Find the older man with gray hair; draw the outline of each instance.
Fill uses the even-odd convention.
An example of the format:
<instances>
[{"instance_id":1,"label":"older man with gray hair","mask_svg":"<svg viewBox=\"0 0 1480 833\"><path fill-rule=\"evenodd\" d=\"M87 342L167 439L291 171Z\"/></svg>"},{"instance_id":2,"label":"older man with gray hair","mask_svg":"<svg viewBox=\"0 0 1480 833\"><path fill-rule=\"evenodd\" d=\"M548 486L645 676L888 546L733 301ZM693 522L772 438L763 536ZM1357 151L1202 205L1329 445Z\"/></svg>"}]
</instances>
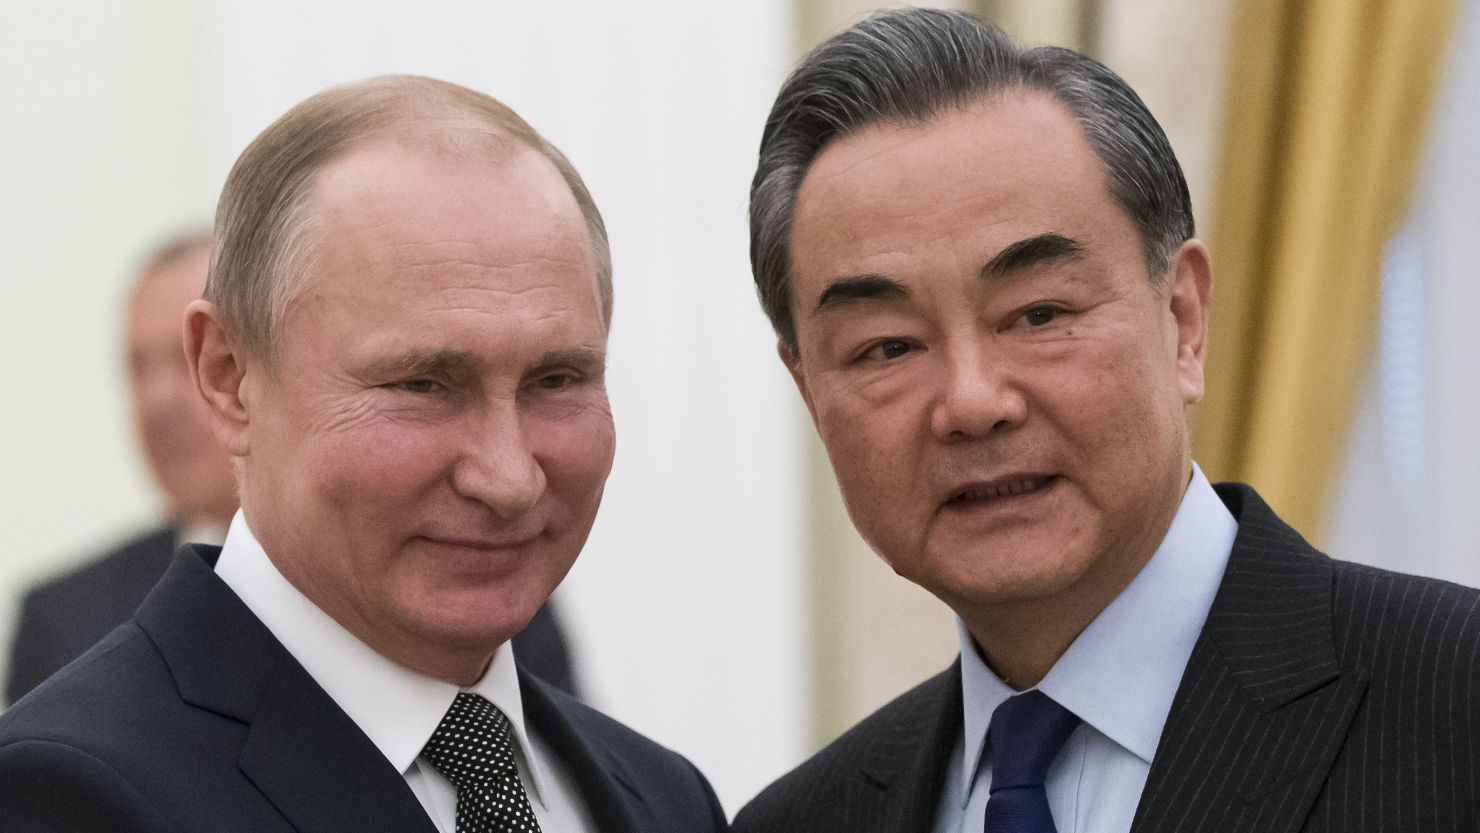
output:
<instances>
[{"instance_id":1,"label":"older man with gray hair","mask_svg":"<svg viewBox=\"0 0 1480 833\"><path fill-rule=\"evenodd\" d=\"M612 304L609 254L602 219L578 174L561 154L505 105L471 90L423 77L387 77L325 91L294 107L248 146L228 178L217 212L216 247L204 300L191 304L185 322L186 354L218 442L235 461L242 504L222 547L183 551L134 618L0 719L0 829L7 831L669 831L719 831L726 823L708 783L688 762L526 674L508 646L571 567L590 530L613 457L614 432L604 384L605 351Z\"/></svg>"},{"instance_id":2,"label":"older man with gray hair","mask_svg":"<svg viewBox=\"0 0 1480 833\"><path fill-rule=\"evenodd\" d=\"M992 25L965 14L912 8L871 17L816 48L783 86L765 129L751 198L754 277L786 363L826 446L850 515L865 539L897 573L933 592L959 616L960 661L883 708L764 792L734 822L744 833L1103 833L1291 831L1473 831L1480 828L1480 592L1332 560L1310 547L1245 484L1211 485L1191 460L1185 411L1202 396L1211 285L1210 255L1195 238L1186 184L1161 128L1127 84L1096 61L1062 48L1019 49Z\"/></svg>"}]
</instances>

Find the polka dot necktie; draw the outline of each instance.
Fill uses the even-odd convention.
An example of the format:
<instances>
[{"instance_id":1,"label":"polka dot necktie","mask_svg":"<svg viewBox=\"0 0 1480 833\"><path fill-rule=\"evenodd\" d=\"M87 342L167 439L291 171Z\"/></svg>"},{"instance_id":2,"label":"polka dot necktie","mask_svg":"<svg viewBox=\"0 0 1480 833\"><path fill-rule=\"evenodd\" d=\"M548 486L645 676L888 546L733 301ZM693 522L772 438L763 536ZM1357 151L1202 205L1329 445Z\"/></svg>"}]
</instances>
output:
<instances>
[{"instance_id":1,"label":"polka dot necktie","mask_svg":"<svg viewBox=\"0 0 1480 833\"><path fill-rule=\"evenodd\" d=\"M506 716L493 704L478 694L460 692L421 753L457 789L457 833L537 833L540 829L520 780L511 744L511 726Z\"/></svg>"},{"instance_id":2,"label":"polka dot necktie","mask_svg":"<svg viewBox=\"0 0 1480 833\"><path fill-rule=\"evenodd\" d=\"M1047 800L1045 781L1050 765L1079 722L1079 718L1037 689L1008 698L994 711L988 728L992 773L985 813L984 833L1057 833Z\"/></svg>"}]
</instances>

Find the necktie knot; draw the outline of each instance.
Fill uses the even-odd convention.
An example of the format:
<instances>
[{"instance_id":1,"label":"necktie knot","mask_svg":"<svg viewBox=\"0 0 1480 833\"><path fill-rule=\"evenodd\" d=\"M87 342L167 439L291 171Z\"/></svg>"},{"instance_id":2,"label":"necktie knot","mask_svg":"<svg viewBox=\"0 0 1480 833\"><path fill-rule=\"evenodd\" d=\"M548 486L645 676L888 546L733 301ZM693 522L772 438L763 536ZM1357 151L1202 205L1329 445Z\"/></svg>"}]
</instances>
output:
<instances>
[{"instance_id":1,"label":"necktie knot","mask_svg":"<svg viewBox=\"0 0 1480 833\"><path fill-rule=\"evenodd\" d=\"M1037 689L1010 698L997 707L992 716L988 731L992 771L984 828L987 833L1055 833L1056 829L1049 808L1044 784L1050 765L1079 722L1079 718Z\"/></svg>"},{"instance_id":2,"label":"necktie knot","mask_svg":"<svg viewBox=\"0 0 1480 833\"><path fill-rule=\"evenodd\" d=\"M518 774L513 754L510 723L505 715L491 702L475 693L459 693L423 750L422 755L452 783L460 789L493 778Z\"/></svg>"},{"instance_id":3,"label":"necktie knot","mask_svg":"<svg viewBox=\"0 0 1480 833\"><path fill-rule=\"evenodd\" d=\"M989 727L993 778L990 790L1013 787L1043 785L1052 762L1079 722L1078 717L1039 691L1033 690L1009 698L994 711Z\"/></svg>"},{"instance_id":4,"label":"necktie knot","mask_svg":"<svg viewBox=\"0 0 1480 833\"><path fill-rule=\"evenodd\" d=\"M493 704L479 695L465 692L459 694L422 751L422 756L457 788L457 833L538 833L539 826L519 778L512 743L512 727L506 716Z\"/></svg>"}]
</instances>

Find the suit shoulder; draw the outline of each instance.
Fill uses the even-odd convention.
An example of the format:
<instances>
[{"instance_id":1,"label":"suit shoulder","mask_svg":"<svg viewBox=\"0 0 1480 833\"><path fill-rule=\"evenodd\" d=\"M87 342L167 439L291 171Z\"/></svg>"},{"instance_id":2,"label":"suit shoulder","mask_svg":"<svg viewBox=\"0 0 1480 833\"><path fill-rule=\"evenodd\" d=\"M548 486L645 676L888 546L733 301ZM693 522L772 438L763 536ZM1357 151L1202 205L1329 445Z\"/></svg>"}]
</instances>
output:
<instances>
[{"instance_id":1,"label":"suit shoulder","mask_svg":"<svg viewBox=\"0 0 1480 833\"><path fill-rule=\"evenodd\" d=\"M848 792L867 784L863 763L901 739L918 744L927 741L934 733L943 710L953 709L959 715L960 675L955 665L888 702L762 791L737 813L732 829L738 833L764 833L831 829L819 820L828 807L849 805Z\"/></svg>"},{"instance_id":2,"label":"suit shoulder","mask_svg":"<svg viewBox=\"0 0 1480 833\"><path fill-rule=\"evenodd\" d=\"M168 711L179 699L168 671L150 639L135 625L131 624L118 628L74 662L44 682L0 716L0 748L27 740L45 740L95 751L116 742L122 750L143 738L130 734L167 728L172 718Z\"/></svg>"},{"instance_id":3,"label":"suit shoulder","mask_svg":"<svg viewBox=\"0 0 1480 833\"><path fill-rule=\"evenodd\" d=\"M1301 591L1292 596L1299 608L1286 612L1309 617L1317 609L1330 610L1329 633L1341 667L1370 677L1379 690L1401 693L1403 698L1444 695L1435 693L1446 686L1426 687L1414 683L1415 675L1428 675L1430 680L1472 681L1480 686L1480 666L1474 659L1480 652L1480 591L1452 583L1334 559L1318 551L1273 513L1269 506L1248 485L1229 483L1214 487L1240 524L1230 571L1241 557L1245 592L1253 588L1246 579L1306 581L1306 588L1330 597L1317 599Z\"/></svg>"},{"instance_id":4,"label":"suit shoulder","mask_svg":"<svg viewBox=\"0 0 1480 833\"><path fill-rule=\"evenodd\" d=\"M82 833L89 831L147 831L167 829L171 826L147 798L110 765L83 750L53 741L25 740L0 746L0 782L8 787L0 793L0 830L64 830Z\"/></svg>"},{"instance_id":5,"label":"suit shoulder","mask_svg":"<svg viewBox=\"0 0 1480 833\"><path fill-rule=\"evenodd\" d=\"M201 814L221 814L223 805L200 796L218 796L235 789L241 778L238 759L247 739L250 725L224 714L191 705L183 699L162 653L139 625L133 621L117 629L73 663L41 684L0 716L0 784L12 775L30 771L47 776L47 791L33 800L0 802L12 816L0 815L0 831L13 829L4 822L19 819L16 830L141 831L203 829ZM81 811L88 806L117 810L116 827Z\"/></svg>"},{"instance_id":6,"label":"suit shoulder","mask_svg":"<svg viewBox=\"0 0 1480 833\"><path fill-rule=\"evenodd\" d=\"M1372 669L1394 662L1443 667L1463 662L1466 674L1477 674L1474 658L1480 649L1480 590L1445 581L1400 573L1366 565L1333 560L1333 628L1339 653L1347 660Z\"/></svg>"}]
</instances>

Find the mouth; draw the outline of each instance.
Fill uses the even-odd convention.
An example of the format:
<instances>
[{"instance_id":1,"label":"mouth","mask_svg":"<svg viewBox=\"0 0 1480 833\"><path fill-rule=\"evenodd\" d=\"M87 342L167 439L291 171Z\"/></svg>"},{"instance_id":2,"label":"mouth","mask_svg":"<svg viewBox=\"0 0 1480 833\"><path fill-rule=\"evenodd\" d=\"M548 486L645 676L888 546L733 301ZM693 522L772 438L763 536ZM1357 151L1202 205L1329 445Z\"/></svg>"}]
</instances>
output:
<instances>
[{"instance_id":1,"label":"mouth","mask_svg":"<svg viewBox=\"0 0 1480 833\"><path fill-rule=\"evenodd\" d=\"M1034 494L1043 490L1052 485L1057 479L1057 475L1014 475L985 483L968 485L952 493L945 502L946 507L965 507L991 501L1000 501Z\"/></svg>"},{"instance_id":2,"label":"mouth","mask_svg":"<svg viewBox=\"0 0 1480 833\"><path fill-rule=\"evenodd\" d=\"M477 539L435 536L421 536L419 539L439 547L464 550L490 552L516 549L527 546L535 541L538 536L533 535L520 538L496 539Z\"/></svg>"}]
</instances>

